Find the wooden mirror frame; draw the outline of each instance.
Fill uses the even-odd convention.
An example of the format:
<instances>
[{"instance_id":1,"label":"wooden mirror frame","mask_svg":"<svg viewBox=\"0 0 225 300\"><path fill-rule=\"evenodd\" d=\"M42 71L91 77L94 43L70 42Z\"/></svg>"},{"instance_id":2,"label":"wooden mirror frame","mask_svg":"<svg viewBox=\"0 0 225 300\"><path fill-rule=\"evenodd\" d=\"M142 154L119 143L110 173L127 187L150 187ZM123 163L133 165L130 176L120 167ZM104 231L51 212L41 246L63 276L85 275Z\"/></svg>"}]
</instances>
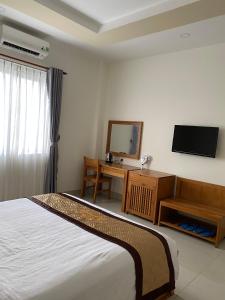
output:
<instances>
[{"instance_id":1,"label":"wooden mirror frame","mask_svg":"<svg viewBox=\"0 0 225 300\"><path fill-rule=\"evenodd\" d=\"M142 136L143 126L143 122L139 121L125 121L109 120L108 123L108 129L107 140L106 149L106 153L111 152L113 156L126 157L126 158L137 159L137 160L140 159L141 146ZM138 136L137 149L136 154L128 154L121 152L116 152L110 151L111 137L112 130L112 126L113 124L130 125L134 125L138 126Z\"/></svg>"}]
</instances>

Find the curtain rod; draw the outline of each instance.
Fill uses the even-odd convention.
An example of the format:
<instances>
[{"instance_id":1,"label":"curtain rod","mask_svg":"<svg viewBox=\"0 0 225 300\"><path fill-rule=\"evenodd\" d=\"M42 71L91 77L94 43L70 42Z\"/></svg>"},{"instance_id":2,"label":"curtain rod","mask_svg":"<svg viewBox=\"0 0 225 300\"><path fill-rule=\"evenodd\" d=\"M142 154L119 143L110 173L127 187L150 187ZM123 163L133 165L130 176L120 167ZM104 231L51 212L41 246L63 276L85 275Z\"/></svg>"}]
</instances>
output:
<instances>
[{"instance_id":1,"label":"curtain rod","mask_svg":"<svg viewBox=\"0 0 225 300\"><path fill-rule=\"evenodd\" d=\"M6 57L7 58L12 59L19 62L27 64L41 68L47 70L49 69L49 67L45 67L45 66L29 62L30 61L27 61L13 57L8 55L2 54L0 52L0 56ZM63 74L66 75L67 75L67 73L63 71Z\"/></svg>"}]
</instances>

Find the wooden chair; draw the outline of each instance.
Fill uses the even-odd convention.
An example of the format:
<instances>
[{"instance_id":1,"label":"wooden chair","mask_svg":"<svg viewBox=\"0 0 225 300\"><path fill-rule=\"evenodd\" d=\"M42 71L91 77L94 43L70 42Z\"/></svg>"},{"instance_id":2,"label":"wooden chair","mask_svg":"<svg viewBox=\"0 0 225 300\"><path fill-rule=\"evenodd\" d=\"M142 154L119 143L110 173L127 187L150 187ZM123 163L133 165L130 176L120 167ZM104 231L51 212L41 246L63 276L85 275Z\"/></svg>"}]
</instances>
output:
<instances>
[{"instance_id":1,"label":"wooden chair","mask_svg":"<svg viewBox=\"0 0 225 300\"><path fill-rule=\"evenodd\" d=\"M89 182L93 183L94 191L93 195L93 199L94 203L96 202L96 198L98 190L99 191L107 191L108 193L108 197L110 200L111 196L111 186L112 178L103 176L100 172L100 161L97 159L92 159L84 156L84 157L83 178L81 192L81 197L85 196L85 191L87 183ZM103 185L104 183L108 183L108 189L103 190ZM89 174L89 171L93 171L91 172L95 174Z\"/></svg>"}]
</instances>

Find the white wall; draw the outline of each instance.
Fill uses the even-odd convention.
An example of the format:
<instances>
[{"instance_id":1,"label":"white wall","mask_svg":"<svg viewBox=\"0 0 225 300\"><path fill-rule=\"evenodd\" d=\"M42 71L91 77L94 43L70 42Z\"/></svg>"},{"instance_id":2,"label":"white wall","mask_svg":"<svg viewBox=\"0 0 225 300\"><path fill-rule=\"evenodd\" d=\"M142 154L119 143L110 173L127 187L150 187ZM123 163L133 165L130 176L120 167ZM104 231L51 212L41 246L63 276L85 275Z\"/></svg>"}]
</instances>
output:
<instances>
[{"instance_id":1,"label":"white wall","mask_svg":"<svg viewBox=\"0 0 225 300\"><path fill-rule=\"evenodd\" d=\"M68 75L64 76L64 80L60 129L61 138L59 144L59 162L58 185L58 191L67 191L81 188L80 187L81 173L81 169L83 161L83 155L95 156L96 152L96 135L98 123L99 105L101 94L101 88L103 69L103 65L99 59L92 55L84 51L56 40L50 39L51 50L49 57L44 60L30 59L28 56L16 55L15 52L0 50L0 53L4 53L16 57L47 66L52 66L60 68L66 71Z\"/></svg>"},{"instance_id":2,"label":"white wall","mask_svg":"<svg viewBox=\"0 0 225 300\"><path fill-rule=\"evenodd\" d=\"M105 150L108 119L144 121L144 126L142 146L142 153L149 153L154 157L150 168L171 173L188 178L225 185L225 43L213 46L135 60L111 64L108 68L108 74L107 87L105 93L107 99L102 110L102 124L99 128L98 140L102 142L99 151L103 154ZM174 124L186 124L210 126L219 126L220 130L218 150L216 159L175 153L171 151ZM138 165L138 161L126 161L132 164Z\"/></svg>"},{"instance_id":3,"label":"white wall","mask_svg":"<svg viewBox=\"0 0 225 300\"><path fill-rule=\"evenodd\" d=\"M69 74L64 77L63 99L60 128L59 159L58 191L65 191L78 189L80 185L82 161L83 155L104 157L107 132L107 123L109 119L133 120L144 121L142 153L148 153L153 156L152 169L173 173L177 175L225 185L225 48L225 44L190 50L125 62L120 62L105 66L98 58L79 49L51 39L51 52L48 58L43 61L29 59L47 66L55 66L63 69ZM185 155L171 152L171 148L174 124L187 124L216 126L220 127L218 154L216 159ZM128 164L139 165L138 161L127 160ZM0 52L15 56L15 52L1 51ZM28 61L28 57L23 57Z\"/></svg>"},{"instance_id":4,"label":"white wall","mask_svg":"<svg viewBox=\"0 0 225 300\"><path fill-rule=\"evenodd\" d=\"M74 47L68 46L62 43L57 43L56 49L47 62L49 65L53 65L63 69L69 74L64 77L63 101L62 106L60 128L61 139L59 145L59 153L60 157L59 162L58 191L67 191L81 188L80 187L82 173L83 155L96 156L96 135L100 96L101 80L103 64L99 59ZM53 47L53 42L50 43Z\"/></svg>"}]
</instances>

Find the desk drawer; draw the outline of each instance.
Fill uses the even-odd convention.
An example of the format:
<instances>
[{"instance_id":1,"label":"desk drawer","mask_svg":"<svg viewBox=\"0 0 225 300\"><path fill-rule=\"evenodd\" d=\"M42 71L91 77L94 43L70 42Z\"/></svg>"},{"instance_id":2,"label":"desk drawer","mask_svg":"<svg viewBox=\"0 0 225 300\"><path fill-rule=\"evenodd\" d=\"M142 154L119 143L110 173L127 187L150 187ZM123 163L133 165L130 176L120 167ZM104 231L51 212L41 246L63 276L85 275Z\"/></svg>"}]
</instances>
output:
<instances>
[{"instance_id":1,"label":"desk drawer","mask_svg":"<svg viewBox=\"0 0 225 300\"><path fill-rule=\"evenodd\" d=\"M125 171L122 169L112 168L114 167L108 166L101 166L101 173L109 175L123 178L124 176Z\"/></svg>"},{"instance_id":2,"label":"desk drawer","mask_svg":"<svg viewBox=\"0 0 225 300\"><path fill-rule=\"evenodd\" d=\"M147 187L151 189L155 189L157 185L157 183L156 179L148 176L138 174L134 172L130 172L128 181L131 182L129 181L133 182L138 185L141 186Z\"/></svg>"}]
</instances>

